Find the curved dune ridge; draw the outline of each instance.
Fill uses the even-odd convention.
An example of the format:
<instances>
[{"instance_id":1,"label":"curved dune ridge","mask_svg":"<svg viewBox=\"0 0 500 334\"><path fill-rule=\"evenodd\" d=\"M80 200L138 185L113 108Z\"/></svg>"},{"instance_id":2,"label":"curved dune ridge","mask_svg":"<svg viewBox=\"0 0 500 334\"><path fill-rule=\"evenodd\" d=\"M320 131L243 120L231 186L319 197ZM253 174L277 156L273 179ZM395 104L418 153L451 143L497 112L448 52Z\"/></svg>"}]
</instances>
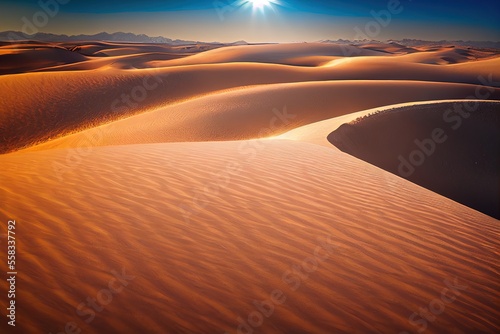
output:
<instances>
[{"instance_id":1,"label":"curved dune ridge","mask_svg":"<svg viewBox=\"0 0 500 334\"><path fill-rule=\"evenodd\" d=\"M473 85L403 81L324 81L320 82L293 83L256 86L208 96L138 115L97 127L29 148L29 150L39 150L55 148L81 147L168 142L236 140L273 136L303 125L365 109L408 101L419 101L433 99L459 98L473 95L478 86ZM495 95L500 97L500 89L492 89ZM361 91L364 98L357 98ZM310 113L312 105L315 113Z\"/></svg>"},{"instance_id":2,"label":"curved dune ridge","mask_svg":"<svg viewBox=\"0 0 500 334\"><path fill-rule=\"evenodd\" d=\"M434 100L431 102L427 101L415 102L408 102L391 105L385 105L383 106L351 113L341 116L330 118L322 121L316 122L295 128L280 135L273 137L277 139L285 139L306 142L329 147L332 147L332 143L328 141L329 134L338 129L342 125L373 114L390 110L421 105L426 105L430 103L436 104L441 103L459 103L466 100Z\"/></svg>"},{"instance_id":3,"label":"curved dune ridge","mask_svg":"<svg viewBox=\"0 0 500 334\"><path fill-rule=\"evenodd\" d=\"M40 52L40 64L12 65L13 74L0 75L0 153L0 196L0 219L16 219L18 243L17 330L21 333L79 331L83 333L419 333L498 333L500 329L498 266L499 220L480 212L468 201L467 206L381 168L336 148L329 140L345 141L346 135L356 134L350 147L384 160L411 153L413 139L423 139L437 127L446 128L449 140L439 145L414 174L449 174L467 195L489 205L494 196L493 183L498 174L494 155L500 95L500 58L496 51L445 47L407 47L393 43L350 46L315 43L231 46L197 44L181 46L93 42L55 45L86 59L72 63L45 63L45 51ZM456 120L442 120L443 108L458 105L478 108L453 131ZM7 241L6 224L0 224L0 247ZM7 295L7 285L0 284L0 295ZM0 298L0 308L7 308L6 298ZM3 45L0 55L14 51ZM36 57L36 50L27 50L29 56ZM8 329L2 320L0 332Z\"/></svg>"},{"instance_id":4,"label":"curved dune ridge","mask_svg":"<svg viewBox=\"0 0 500 334\"><path fill-rule=\"evenodd\" d=\"M339 149L361 159L457 201L494 217L500 220L500 179L498 173L500 169L500 102L464 101L422 104L394 109L389 109L342 125L328 136L328 140Z\"/></svg>"}]
</instances>

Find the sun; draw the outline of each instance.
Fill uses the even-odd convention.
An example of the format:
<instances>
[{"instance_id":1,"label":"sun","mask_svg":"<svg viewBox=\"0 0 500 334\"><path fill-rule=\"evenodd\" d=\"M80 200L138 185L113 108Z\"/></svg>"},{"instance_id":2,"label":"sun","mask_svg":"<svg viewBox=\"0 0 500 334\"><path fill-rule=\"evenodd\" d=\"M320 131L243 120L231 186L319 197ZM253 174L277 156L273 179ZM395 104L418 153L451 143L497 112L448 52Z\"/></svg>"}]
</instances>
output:
<instances>
[{"instance_id":1,"label":"sun","mask_svg":"<svg viewBox=\"0 0 500 334\"><path fill-rule=\"evenodd\" d=\"M251 0L248 2L251 2L254 8L256 8L260 9L266 6L270 5L270 1L268 0Z\"/></svg>"}]
</instances>

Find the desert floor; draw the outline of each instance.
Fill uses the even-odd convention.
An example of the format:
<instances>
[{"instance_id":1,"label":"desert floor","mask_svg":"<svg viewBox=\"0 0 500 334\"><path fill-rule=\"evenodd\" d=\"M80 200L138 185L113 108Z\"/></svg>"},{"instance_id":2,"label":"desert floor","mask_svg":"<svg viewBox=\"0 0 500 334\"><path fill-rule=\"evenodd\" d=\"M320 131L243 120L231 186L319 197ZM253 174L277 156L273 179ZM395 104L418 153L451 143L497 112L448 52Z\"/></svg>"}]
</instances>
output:
<instances>
[{"instance_id":1,"label":"desert floor","mask_svg":"<svg viewBox=\"0 0 500 334\"><path fill-rule=\"evenodd\" d=\"M26 42L20 44L0 43L0 218L0 248L7 250L7 221L16 220L16 328L10 327L3 315L0 332L39 333L424 333L498 333L500 329L499 234L498 207L500 60L497 51L448 46L411 48L393 43L352 46L316 43L227 46L204 44L185 46L92 42L75 44ZM415 149L423 152L412 173L398 171L399 157L410 160ZM6 310L8 285L0 284L0 308ZM6 259L2 259L2 272L7 272Z\"/></svg>"}]
</instances>

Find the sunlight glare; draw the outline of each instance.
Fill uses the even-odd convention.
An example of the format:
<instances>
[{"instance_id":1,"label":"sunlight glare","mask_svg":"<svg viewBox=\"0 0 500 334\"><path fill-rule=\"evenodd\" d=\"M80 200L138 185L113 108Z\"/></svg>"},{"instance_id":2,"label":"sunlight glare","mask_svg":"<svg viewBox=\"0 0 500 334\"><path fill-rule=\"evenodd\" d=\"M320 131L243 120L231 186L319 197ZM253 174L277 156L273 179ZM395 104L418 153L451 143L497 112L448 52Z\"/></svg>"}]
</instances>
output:
<instances>
[{"instance_id":1,"label":"sunlight glare","mask_svg":"<svg viewBox=\"0 0 500 334\"><path fill-rule=\"evenodd\" d=\"M264 7L269 5L270 3L270 1L268 0L250 0L250 1L255 9L256 8L260 9Z\"/></svg>"}]
</instances>

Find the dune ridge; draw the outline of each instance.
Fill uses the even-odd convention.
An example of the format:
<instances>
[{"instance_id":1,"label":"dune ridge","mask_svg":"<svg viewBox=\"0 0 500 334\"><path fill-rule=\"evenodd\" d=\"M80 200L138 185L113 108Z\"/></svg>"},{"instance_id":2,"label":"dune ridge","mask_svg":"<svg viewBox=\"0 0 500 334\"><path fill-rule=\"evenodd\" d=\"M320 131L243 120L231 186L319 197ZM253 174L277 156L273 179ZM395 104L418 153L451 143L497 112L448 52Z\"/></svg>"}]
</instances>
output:
<instances>
[{"instance_id":1,"label":"dune ridge","mask_svg":"<svg viewBox=\"0 0 500 334\"><path fill-rule=\"evenodd\" d=\"M274 64L242 63L183 66L159 69L121 70L109 68L106 70L32 73L0 76L0 90L2 94L0 101L0 128L5 135L0 149L3 153L15 150L135 114L159 108L163 106L230 89L235 89L253 85L300 82L338 80L400 80L452 82L488 85L495 88L499 84L491 78L500 76L500 66L494 67L490 65L499 62L500 58L485 61L489 65L482 67L474 64L472 71L464 64L452 68L445 66L435 69L433 65L412 64L402 62L387 71L387 63L362 66L353 65L349 63L329 68L300 68ZM441 96L437 99L463 97L455 95L451 96ZM37 110L32 110L33 105L37 105ZM100 103L93 103L96 99Z\"/></svg>"},{"instance_id":2,"label":"dune ridge","mask_svg":"<svg viewBox=\"0 0 500 334\"><path fill-rule=\"evenodd\" d=\"M27 150L40 150L58 148L100 146L166 142L238 140L274 136L303 125L379 106L383 106L406 101L420 101L430 99L460 98L473 95L479 86L458 84L399 81L320 81L322 82L293 83L257 86L212 95L138 115L97 127L29 148ZM500 96L500 89L493 89L493 96ZM364 99L356 98L362 90ZM389 90L392 94L384 94ZM314 107L314 113L309 112Z\"/></svg>"},{"instance_id":3,"label":"dune ridge","mask_svg":"<svg viewBox=\"0 0 500 334\"><path fill-rule=\"evenodd\" d=\"M500 191L498 187L500 180L498 173L500 166L500 101L455 101L457 102L431 103L386 110L342 125L328 136L328 141L341 150L434 191L494 217L500 220ZM467 106L475 106L467 112Z\"/></svg>"}]
</instances>

